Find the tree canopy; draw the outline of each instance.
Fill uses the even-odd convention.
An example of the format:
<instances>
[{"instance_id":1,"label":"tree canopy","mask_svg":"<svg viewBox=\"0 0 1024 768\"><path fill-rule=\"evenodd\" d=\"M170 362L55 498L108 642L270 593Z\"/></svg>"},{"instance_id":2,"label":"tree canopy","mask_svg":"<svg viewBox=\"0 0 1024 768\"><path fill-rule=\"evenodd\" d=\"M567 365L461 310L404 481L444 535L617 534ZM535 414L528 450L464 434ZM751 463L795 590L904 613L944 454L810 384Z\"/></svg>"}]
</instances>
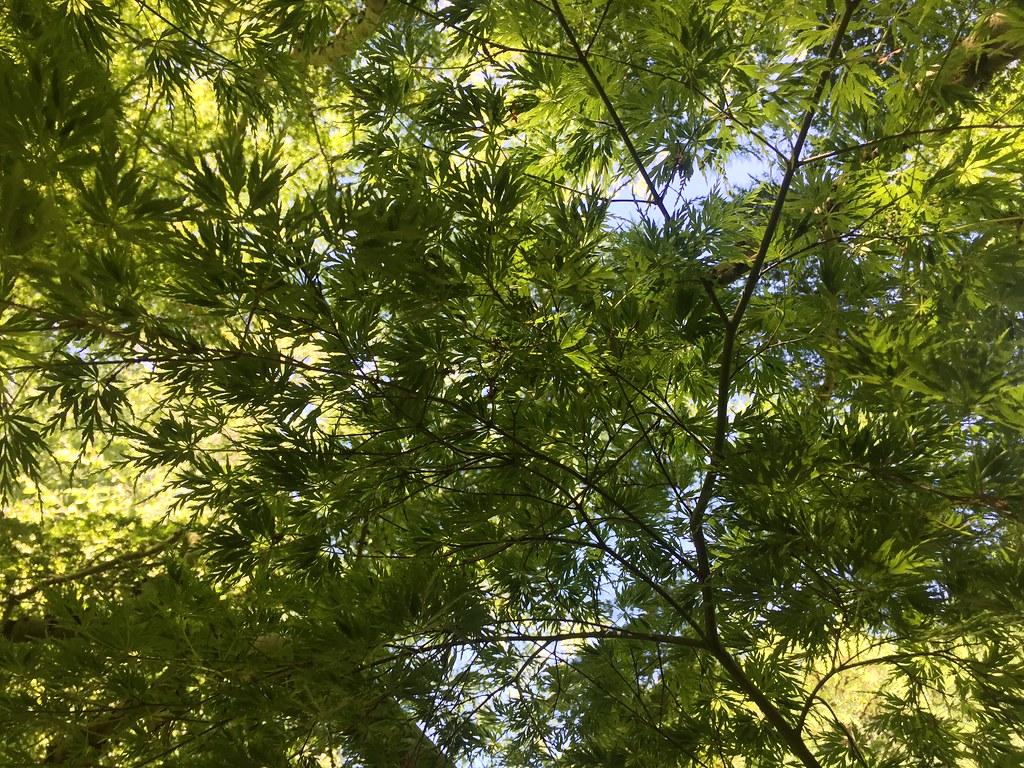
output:
<instances>
[{"instance_id":1,"label":"tree canopy","mask_svg":"<svg viewBox=\"0 0 1024 768\"><path fill-rule=\"evenodd\" d=\"M1 0L0 5L0 649L0 764L7 766L366 766L370 768L660 766L1016 768L1024 763L1024 257L1024 79L1024 6L1020 1L758 0Z\"/></svg>"}]
</instances>

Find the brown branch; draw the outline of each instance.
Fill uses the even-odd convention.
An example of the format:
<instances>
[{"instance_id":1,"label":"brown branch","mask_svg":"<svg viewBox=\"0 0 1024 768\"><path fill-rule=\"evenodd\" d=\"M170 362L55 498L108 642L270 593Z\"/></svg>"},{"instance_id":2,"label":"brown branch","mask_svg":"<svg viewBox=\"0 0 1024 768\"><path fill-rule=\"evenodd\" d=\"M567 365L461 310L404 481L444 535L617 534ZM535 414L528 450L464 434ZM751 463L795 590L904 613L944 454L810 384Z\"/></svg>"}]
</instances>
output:
<instances>
[{"instance_id":1,"label":"brown branch","mask_svg":"<svg viewBox=\"0 0 1024 768\"><path fill-rule=\"evenodd\" d=\"M951 655L952 649L929 651L915 651L899 652L876 657L860 658L866 653L881 647L883 643L873 643L868 648L859 652L844 662L833 666L821 676L808 695L801 708L798 718L797 726L798 730L802 730L813 706L815 699L824 702L820 697L821 691L828 681L838 675L860 667L887 664L894 664L919 658L941 658L959 665L966 662Z\"/></svg>"},{"instance_id":2,"label":"brown branch","mask_svg":"<svg viewBox=\"0 0 1024 768\"><path fill-rule=\"evenodd\" d=\"M808 768L820 768L820 764L804 742L799 732L746 674L740 665L723 644L718 630L714 590L710 582L711 568L708 546L704 531L704 520L716 487L728 426L728 405L732 385L733 361L738 333L746 310L757 286L768 252L776 234L790 187L800 164L800 157L823 93L841 53L842 42L859 0L847 0L825 61L829 65L821 73L810 98L785 168L784 174L749 274L731 318L726 323L719 372L715 433L709 467L691 517L690 529L699 568L698 579L702 585L706 635L716 657L733 680L758 707L796 757Z\"/></svg>"},{"instance_id":3,"label":"brown branch","mask_svg":"<svg viewBox=\"0 0 1024 768\"><path fill-rule=\"evenodd\" d=\"M44 765L98 765L105 751L125 730L134 726L144 725L146 731L153 731L165 725L183 719L184 705L138 700L120 701L103 709L102 713L88 719L84 719L85 711L68 713L73 718L68 724L70 731L53 737L48 745L43 762ZM152 681L152 689L174 678L174 667L169 667Z\"/></svg>"},{"instance_id":4,"label":"brown branch","mask_svg":"<svg viewBox=\"0 0 1024 768\"><path fill-rule=\"evenodd\" d=\"M705 92L695 87L694 83L678 76L652 67L642 61L631 61L615 56L590 50L595 40L591 40L584 52L588 57L626 66L641 72L688 87L700 96L706 104L723 118L737 124L761 144L782 160L786 161L786 155L751 125L737 116L727 105L721 107ZM561 61L578 62L578 57L540 49L509 46L482 35L461 25L452 22L442 15L421 7L408 0L396 0L407 7L445 27L473 40L486 48L508 53L522 53ZM551 13L551 8L539 0L534 0L542 7ZM605 9L610 8L610 1Z\"/></svg>"},{"instance_id":5,"label":"brown branch","mask_svg":"<svg viewBox=\"0 0 1024 768\"><path fill-rule=\"evenodd\" d=\"M147 558L162 552L180 540L186 533L186 529L181 529L165 540L145 549L123 554L105 561L100 562L77 571L47 578L23 591L9 595L5 601L8 609L43 590L49 587L75 581L115 569L134 561Z\"/></svg>"},{"instance_id":6,"label":"brown branch","mask_svg":"<svg viewBox=\"0 0 1024 768\"><path fill-rule=\"evenodd\" d=\"M800 168L825 159L828 159L853 152L869 149L893 141L933 134L943 134L977 129L982 130L1012 130L1017 131L1024 130L1024 124L1004 123L980 123L959 126L955 125L949 125L926 129L912 129L881 137L861 143L846 146L833 150L816 154L805 159L800 162ZM905 150L910 145L904 145L901 149Z\"/></svg>"},{"instance_id":7,"label":"brown branch","mask_svg":"<svg viewBox=\"0 0 1024 768\"><path fill-rule=\"evenodd\" d=\"M381 22L381 17L387 8L389 0L366 0L363 9L348 20L336 31L328 43L305 57L306 64L316 67L328 66L339 60L350 56L374 34Z\"/></svg>"},{"instance_id":8,"label":"brown branch","mask_svg":"<svg viewBox=\"0 0 1024 768\"><path fill-rule=\"evenodd\" d=\"M967 495L950 493L938 487L915 481L911 478L891 470L881 469L877 470L867 470L878 478L887 481L924 493L936 496L955 505L969 507L982 507L992 510L1009 519L1018 522L1024 520L1014 509L1010 502L993 494L981 493L977 495Z\"/></svg>"},{"instance_id":9,"label":"brown branch","mask_svg":"<svg viewBox=\"0 0 1024 768\"><path fill-rule=\"evenodd\" d=\"M597 23L584 52L589 55L589 54L601 31L603 25L607 17L612 4L615 0L606 0L605 4Z\"/></svg>"},{"instance_id":10,"label":"brown branch","mask_svg":"<svg viewBox=\"0 0 1024 768\"><path fill-rule=\"evenodd\" d=\"M474 647L503 642L528 642L549 643L573 640L618 640L648 642L664 645L673 645L703 651L709 651L707 645L700 639L660 633L639 632L623 628L609 627L605 629L555 633L509 633L457 639L423 646L401 646L402 651L419 653L467 647Z\"/></svg>"},{"instance_id":11,"label":"brown branch","mask_svg":"<svg viewBox=\"0 0 1024 768\"><path fill-rule=\"evenodd\" d=\"M983 20L960 44L954 51L954 62L958 65L953 73L948 85L957 90L969 92L985 87L999 73L1024 56L1024 46L1017 37L1010 34L1015 31L1016 25L1008 14L1002 11L996 11Z\"/></svg>"},{"instance_id":12,"label":"brown branch","mask_svg":"<svg viewBox=\"0 0 1024 768\"><path fill-rule=\"evenodd\" d=\"M6 618L0 631L0 637L12 643L21 643L49 639L64 639L74 637L79 634L75 628L60 624L56 618L34 615L28 615L14 619Z\"/></svg>"},{"instance_id":13,"label":"brown branch","mask_svg":"<svg viewBox=\"0 0 1024 768\"><path fill-rule=\"evenodd\" d=\"M505 53L520 53L571 62L578 61L575 57L541 49L510 46L482 35L463 25L454 23L444 16L422 7L408 0L397 0L403 5L445 27L473 40L483 46Z\"/></svg>"},{"instance_id":14,"label":"brown branch","mask_svg":"<svg viewBox=\"0 0 1024 768\"><path fill-rule=\"evenodd\" d=\"M606 108L613 123L630 156L637 168L666 223L672 218L665 204L663 197L658 191L640 156L638 151L608 94L604 86L596 74L565 15L558 0L552 0L552 9L575 53L580 64L585 71Z\"/></svg>"},{"instance_id":15,"label":"brown branch","mask_svg":"<svg viewBox=\"0 0 1024 768\"><path fill-rule=\"evenodd\" d=\"M364 764L373 768L454 768L455 762L420 726L416 721L403 707L399 699L385 692L375 695L376 683L367 679L361 679L362 685L353 700L368 702L351 713L352 720L343 726L343 731L353 744ZM375 727L379 724L385 724L385 728Z\"/></svg>"},{"instance_id":16,"label":"brown branch","mask_svg":"<svg viewBox=\"0 0 1024 768\"><path fill-rule=\"evenodd\" d=\"M712 449L711 464L695 506L691 527L704 581L711 575L706 542L703 532L703 518L711 499L718 476L718 468L728 425L728 404L731 388L732 363L739 327L758 283L767 254L776 234L788 193L799 164L799 159L826 84L831 73L831 67L821 74L810 99L810 104L805 113L771 212L748 277L734 311L726 326L720 363L715 434ZM826 59L832 63L838 58L843 37L859 0L850 0L847 4Z\"/></svg>"},{"instance_id":17,"label":"brown branch","mask_svg":"<svg viewBox=\"0 0 1024 768\"><path fill-rule=\"evenodd\" d=\"M848 748L863 768L870 768L870 767L857 741L856 736L851 728L841 720L829 702L823 700L822 703L829 712L835 725L843 734L847 741Z\"/></svg>"}]
</instances>

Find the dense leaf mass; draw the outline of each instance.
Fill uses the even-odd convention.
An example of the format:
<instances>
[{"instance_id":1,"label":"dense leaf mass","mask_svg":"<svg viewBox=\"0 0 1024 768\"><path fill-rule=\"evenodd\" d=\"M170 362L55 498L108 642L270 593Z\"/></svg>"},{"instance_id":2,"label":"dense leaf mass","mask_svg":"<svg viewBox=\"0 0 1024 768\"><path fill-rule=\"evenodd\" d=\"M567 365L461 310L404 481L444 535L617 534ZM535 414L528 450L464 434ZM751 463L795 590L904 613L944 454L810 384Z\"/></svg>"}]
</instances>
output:
<instances>
[{"instance_id":1,"label":"dense leaf mass","mask_svg":"<svg viewBox=\"0 0 1024 768\"><path fill-rule=\"evenodd\" d=\"M7 766L368 766L372 768L662 766L1015 768L1024 763L1024 262L1021 255L1024 202L1024 8L1019 0L913 3L883 0L1 0L0 5L0 588L0 764Z\"/></svg>"}]
</instances>

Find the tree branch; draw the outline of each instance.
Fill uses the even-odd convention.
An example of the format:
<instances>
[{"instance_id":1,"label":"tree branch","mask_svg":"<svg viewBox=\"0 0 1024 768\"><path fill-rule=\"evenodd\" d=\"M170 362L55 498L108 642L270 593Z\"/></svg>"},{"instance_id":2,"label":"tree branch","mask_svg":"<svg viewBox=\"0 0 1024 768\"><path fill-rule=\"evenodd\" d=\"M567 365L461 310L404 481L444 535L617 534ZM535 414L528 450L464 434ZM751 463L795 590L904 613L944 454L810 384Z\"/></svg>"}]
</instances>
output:
<instances>
[{"instance_id":1,"label":"tree branch","mask_svg":"<svg viewBox=\"0 0 1024 768\"><path fill-rule=\"evenodd\" d=\"M548 643L587 639L636 641L685 647L701 651L709 651L708 646L700 639L660 633L640 632L622 628L610 627L605 629L555 633L532 633L528 632L500 634L458 639L422 646L401 646L404 651L413 651L418 653L467 647L473 647L502 642L529 642Z\"/></svg>"},{"instance_id":2,"label":"tree branch","mask_svg":"<svg viewBox=\"0 0 1024 768\"><path fill-rule=\"evenodd\" d=\"M186 533L186 529L181 529L165 540L145 549L123 554L105 561L100 562L77 571L47 578L23 591L9 595L5 601L8 608L19 603L45 589L51 586L72 582L118 568L131 562L147 558L162 552L180 540Z\"/></svg>"},{"instance_id":3,"label":"tree branch","mask_svg":"<svg viewBox=\"0 0 1024 768\"><path fill-rule=\"evenodd\" d=\"M1008 130L1019 131L1024 130L1024 124L1006 123L979 123L963 125L948 125L925 129L912 129L881 137L861 143L850 145L833 150L816 154L800 161L800 168L816 162L854 152L869 149L893 141L933 134L942 134L979 129L980 130ZM906 149L908 145L904 145L901 149Z\"/></svg>"},{"instance_id":4,"label":"tree branch","mask_svg":"<svg viewBox=\"0 0 1024 768\"><path fill-rule=\"evenodd\" d=\"M373 34L380 24L382 16L388 5L389 0L366 0L362 10L350 18L335 32L328 44L306 56L305 60L309 65L319 67L328 66L340 59L353 55Z\"/></svg>"},{"instance_id":5,"label":"tree branch","mask_svg":"<svg viewBox=\"0 0 1024 768\"><path fill-rule=\"evenodd\" d=\"M847 0L825 61L829 65L822 71L809 99L809 105L804 114L771 211L749 274L731 318L726 323L719 372L715 432L709 466L691 517L690 529L699 568L698 579L702 585L706 635L716 657L733 680L759 708L793 753L808 768L821 768L819 763L796 730L781 712L746 674L722 643L718 628L713 585L709 583L711 575L710 557L704 530L704 520L716 487L728 426L728 407L732 383L732 367L738 333L746 310L757 286L767 254L776 234L791 184L800 165L800 157L825 88L841 53L842 42L859 0Z\"/></svg>"},{"instance_id":6,"label":"tree branch","mask_svg":"<svg viewBox=\"0 0 1024 768\"><path fill-rule=\"evenodd\" d=\"M558 0L552 0L552 8L557 19L575 53L580 64L584 69L605 106L618 133L666 222L672 218L661 195L657 189L642 160L639 153L606 90L590 63L571 26L566 18Z\"/></svg>"},{"instance_id":7,"label":"tree branch","mask_svg":"<svg viewBox=\"0 0 1024 768\"><path fill-rule=\"evenodd\" d=\"M954 50L954 63L957 65L948 84L953 89L968 93L984 87L999 73L1024 55L1024 45L1012 33L1020 28L1010 15L1000 9L986 17Z\"/></svg>"}]
</instances>

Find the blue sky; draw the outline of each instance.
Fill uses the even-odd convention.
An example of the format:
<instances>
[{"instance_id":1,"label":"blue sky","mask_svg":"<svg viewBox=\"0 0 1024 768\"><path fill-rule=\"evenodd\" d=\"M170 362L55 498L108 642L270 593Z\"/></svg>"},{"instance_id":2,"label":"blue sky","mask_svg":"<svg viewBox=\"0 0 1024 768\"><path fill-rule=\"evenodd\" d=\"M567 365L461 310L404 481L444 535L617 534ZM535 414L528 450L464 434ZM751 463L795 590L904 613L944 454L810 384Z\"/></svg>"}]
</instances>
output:
<instances>
[{"instance_id":1,"label":"blue sky","mask_svg":"<svg viewBox=\"0 0 1024 768\"><path fill-rule=\"evenodd\" d=\"M775 169L767 152L762 155L746 152L734 154L727 163L723 172L719 173L712 169L696 170L681 189L675 184L667 192L665 202L670 211L677 207L682 200L698 200L705 197L714 189L727 196L732 191L748 187L756 180L762 180L770 176ZM621 199L611 204L610 213L612 217L632 221L639 219L641 211L645 211L649 218L660 219L656 209L652 205L636 204ZM630 185L624 186L622 198L634 194L639 197L645 187L641 178L637 174Z\"/></svg>"}]
</instances>

